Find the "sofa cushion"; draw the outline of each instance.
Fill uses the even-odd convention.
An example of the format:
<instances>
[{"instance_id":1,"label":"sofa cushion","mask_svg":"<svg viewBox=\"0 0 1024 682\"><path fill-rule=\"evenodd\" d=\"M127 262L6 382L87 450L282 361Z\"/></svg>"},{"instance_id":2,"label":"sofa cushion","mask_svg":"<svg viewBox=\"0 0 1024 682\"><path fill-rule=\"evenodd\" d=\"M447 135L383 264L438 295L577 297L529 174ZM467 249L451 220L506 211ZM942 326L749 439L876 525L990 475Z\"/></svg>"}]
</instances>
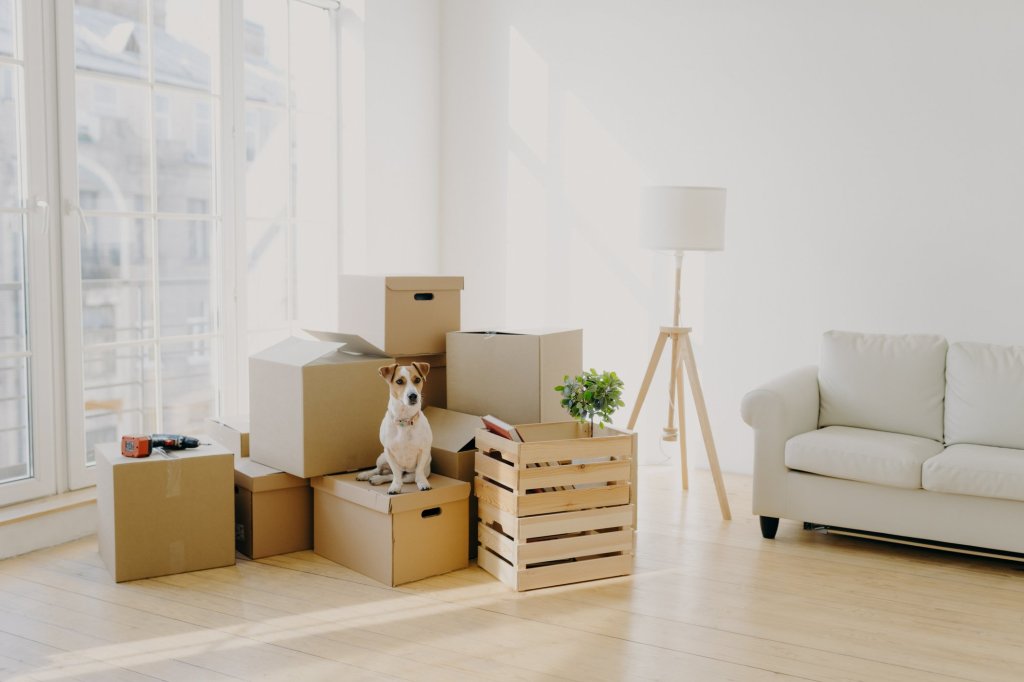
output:
<instances>
[{"instance_id":1,"label":"sofa cushion","mask_svg":"<svg viewBox=\"0 0 1024 682\"><path fill-rule=\"evenodd\" d=\"M1024 448L1024 347L1003 346L975 343L954 343L949 347L946 374L945 441L948 445L966 443L1018 449Z\"/></svg>"},{"instance_id":2,"label":"sofa cushion","mask_svg":"<svg viewBox=\"0 0 1024 682\"><path fill-rule=\"evenodd\" d=\"M942 453L931 458L924 464L922 474L923 487L929 491L1024 501L1024 450L968 444L948 446Z\"/></svg>"},{"instance_id":3,"label":"sofa cushion","mask_svg":"<svg viewBox=\"0 0 1024 682\"><path fill-rule=\"evenodd\" d=\"M788 468L832 477L902 488L921 488L922 463L943 450L942 444L934 440L901 434L839 426L831 426L791 438L785 445L785 463Z\"/></svg>"},{"instance_id":4,"label":"sofa cushion","mask_svg":"<svg viewBox=\"0 0 1024 682\"><path fill-rule=\"evenodd\" d=\"M943 436L943 404L945 392L945 370L947 343L942 337L933 335L883 335L830 331L823 335L819 373L820 406L819 426L840 425L912 435L939 441Z\"/></svg>"}]
</instances>

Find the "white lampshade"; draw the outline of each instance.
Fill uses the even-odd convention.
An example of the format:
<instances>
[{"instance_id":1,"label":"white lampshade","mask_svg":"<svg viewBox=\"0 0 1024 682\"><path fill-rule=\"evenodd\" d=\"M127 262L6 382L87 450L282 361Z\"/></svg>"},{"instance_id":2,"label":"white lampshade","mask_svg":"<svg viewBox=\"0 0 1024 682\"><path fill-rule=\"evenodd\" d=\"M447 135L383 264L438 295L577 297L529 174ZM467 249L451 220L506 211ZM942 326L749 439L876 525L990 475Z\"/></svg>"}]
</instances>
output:
<instances>
[{"instance_id":1,"label":"white lampshade","mask_svg":"<svg viewBox=\"0 0 1024 682\"><path fill-rule=\"evenodd\" d=\"M724 250L725 214L726 190L722 188L702 187L654 186L645 188L642 201L640 242L643 247L657 250L680 251L694 250L709 251Z\"/></svg>"}]
</instances>

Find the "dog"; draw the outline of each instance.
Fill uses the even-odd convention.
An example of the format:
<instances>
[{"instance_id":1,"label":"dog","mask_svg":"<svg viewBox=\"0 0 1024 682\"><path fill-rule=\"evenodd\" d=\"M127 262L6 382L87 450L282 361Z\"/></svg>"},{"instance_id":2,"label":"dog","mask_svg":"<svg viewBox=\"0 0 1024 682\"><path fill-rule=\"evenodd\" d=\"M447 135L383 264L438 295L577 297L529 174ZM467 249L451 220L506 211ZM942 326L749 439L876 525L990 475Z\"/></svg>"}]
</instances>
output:
<instances>
[{"instance_id":1,"label":"dog","mask_svg":"<svg viewBox=\"0 0 1024 682\"><path fill-rule=\"evenodd\" d=\"M431 489L428 479L431 463L432 432L426 417L422 412L422 393L430 367L428 363L415 362L407 366L391 365L379 368L380 376L389 384L390 394L388 409L382 421L379 433L383 451L379 456L373 469L361 472L357 475L357 479L376 485L391 482L387 492L392 495L402 493L402 484L415 482L421 492Z\"/></svg>"}]
</instances>

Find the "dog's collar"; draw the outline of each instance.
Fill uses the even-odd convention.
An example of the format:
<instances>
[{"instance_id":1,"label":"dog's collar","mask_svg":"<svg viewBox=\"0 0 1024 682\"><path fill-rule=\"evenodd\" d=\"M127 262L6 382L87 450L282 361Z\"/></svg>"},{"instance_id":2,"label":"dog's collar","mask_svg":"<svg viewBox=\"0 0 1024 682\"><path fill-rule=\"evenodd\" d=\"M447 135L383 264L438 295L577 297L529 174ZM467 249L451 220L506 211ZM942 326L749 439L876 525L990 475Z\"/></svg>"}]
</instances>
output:
<instances>
[{"instance_id":1,"label":"dog's collar","mask_svg":"<svg viewBox=\"0 0 1024 682\"><path fill-rule=\"evenodd\" d=\"M415 424L416 420L420 413L418 412L411 417L407 418L395 418L394 421L395 425L401 427L410 427Z\"/></svg>"}]
</instances>

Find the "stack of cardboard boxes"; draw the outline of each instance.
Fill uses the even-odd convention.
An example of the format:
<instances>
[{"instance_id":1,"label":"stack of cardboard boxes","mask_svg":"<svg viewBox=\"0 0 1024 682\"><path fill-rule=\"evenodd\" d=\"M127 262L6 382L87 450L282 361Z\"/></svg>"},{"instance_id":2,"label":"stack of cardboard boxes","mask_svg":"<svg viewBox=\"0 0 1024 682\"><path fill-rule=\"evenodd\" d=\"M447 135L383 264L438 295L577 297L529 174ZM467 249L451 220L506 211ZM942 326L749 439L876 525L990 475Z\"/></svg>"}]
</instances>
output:
<instances>
[{"instance_id":1,"label":"stack of cardboard boxes","mask_svg":"<svg viewBox=\"0 0 1024 682\"><path fill-rule=\"evenodd\" d=\"M118 581L226 565L234 562L234 549L253 559L307 548L392 586L466 566L477 547L476 501L471 492L479 415L492 414L516 424L561 420L566 416L552 387L582 368L582 330L540 330L517 332L460 331L462 277L345 277L341 279L336 329L312 331L313 340L291 338L250 357L250 416L209 420L207 432L217 442L194 452L136 460L121 457L115 445L105 448L100 466L101 552ZM425 361L432 365L424 391L424 409L434 435L430 492L408 483L400 496L387 496L387 487L356 481L353 471L372 467L381 451L379 429L390 395L377 370L386 364ZM193 460L216 462L220 468L200 486L193 478ZM122 569L123 558L144 553L167 560L131 570ZM143 551L138 529L151 527L155 515L174 532L149 536ZM140 487L115 474L132 472L145 469L151 480Z\"/></svg>"}]
</instances>

